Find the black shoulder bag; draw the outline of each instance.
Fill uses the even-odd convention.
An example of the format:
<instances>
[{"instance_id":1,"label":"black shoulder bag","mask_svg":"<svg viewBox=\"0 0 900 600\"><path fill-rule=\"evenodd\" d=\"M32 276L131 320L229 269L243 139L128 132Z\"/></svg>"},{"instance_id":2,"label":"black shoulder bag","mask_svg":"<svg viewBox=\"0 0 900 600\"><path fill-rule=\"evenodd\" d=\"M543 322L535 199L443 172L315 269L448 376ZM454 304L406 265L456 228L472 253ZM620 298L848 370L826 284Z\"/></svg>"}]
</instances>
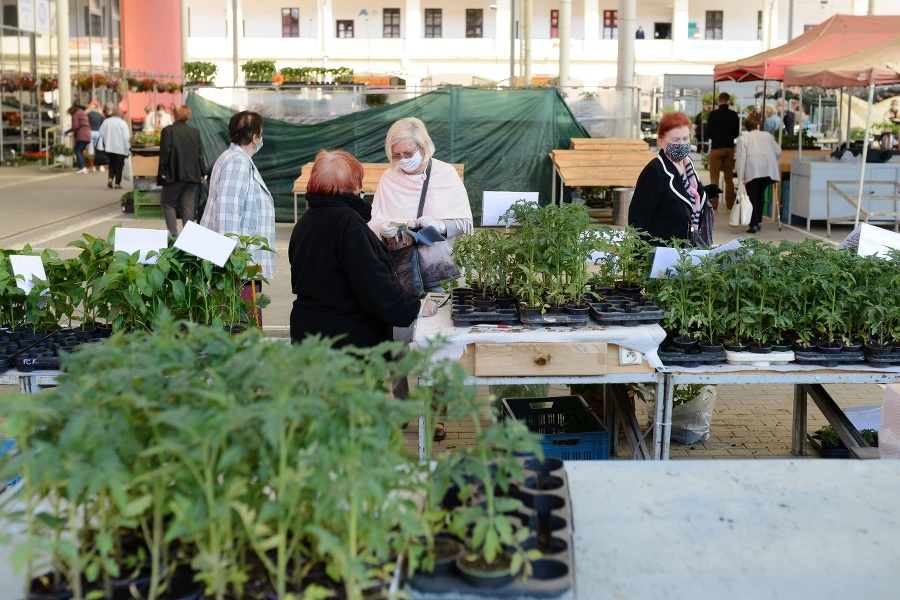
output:
<instances>
[{"instance_id":1,"label":"black shoulder bag","mask_svg":"<svg viewBox=\"0 0 900 600\"><path fill-rule=\"evenodd\" d=\"M424 284L420 266L417 244L413 238L405 233L401 233L398 241L389 241L388 245L398 281L403 288L411 297L420 298L425 296ZM426 178L423 184L416 219L422 216L427 191L430 180L431 161L430 158L425 171Z\"/></svg>"}]
</instances>

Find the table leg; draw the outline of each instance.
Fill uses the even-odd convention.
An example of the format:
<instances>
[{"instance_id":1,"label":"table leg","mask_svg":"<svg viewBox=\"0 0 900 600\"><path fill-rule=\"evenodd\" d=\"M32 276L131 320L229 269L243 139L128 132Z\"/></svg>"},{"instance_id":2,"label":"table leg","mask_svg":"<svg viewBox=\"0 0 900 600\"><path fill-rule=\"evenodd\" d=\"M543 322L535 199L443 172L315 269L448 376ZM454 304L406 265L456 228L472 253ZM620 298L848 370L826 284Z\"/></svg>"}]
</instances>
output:
<instances>
[{"instance_id":1,"label":"table leg","mask_svg":"<svg viewBox=\"0 0 900 600\"><path fill-rule=\"evenodd\" d=\"M614 456L617 454L618 442L618 422L619 418L616 403L613 398L613 384L603 384L604 411L603 420L609 430L610 452L610 456Z\"/></svg>"},{"instance_id":2,"label":"table leg","mask_svg":"<svg viewBox=\"0 0 900 600\"><path fill-rule=\"evenodd\" d=\"M624 384L610 384L606 386L610 392L610 395L606 396L607 402L616 405L618 414L620 414L624 423L624 427L625 435L634 452L634 457L642 460L646 460L650 459L650 454L644 442L643 432L638 422ZM618 430L618 423L614 423L613 426L616 434Z\"/></svg>"},{"instance_id":3,"label":"table leg","mask_svg":"<svg viewBox=\"0 0 900 600\"><path fill-rule=\"evenodd\" d=\"M806 439L808 415L807 394L802 384L794 384L794 404L792 428L792 454L799 456L808 456L808 444Z\"/></svg>"},{"instance_id":4,"label":"table leg","mask_svg":"<svg viewBox=\"0 0 900 600\"><path fill-rule=\"evenodd\" d=\"M33 376L20 376L19 380L20 382L20 394L40 394L42 391L37 381L37 377Z\"/></svg>"},{"instance_id":5,"label":"table leg","mask_svg":"<svg viewBox=\"0 0 900 600\"><path fill-rule=\"evenodd\" d=\"M426 423L424 411L420 410L418 418L418 444L419 458L423 461L426 457L426 436L425 438Z\"/></svg>"}]
</instances>

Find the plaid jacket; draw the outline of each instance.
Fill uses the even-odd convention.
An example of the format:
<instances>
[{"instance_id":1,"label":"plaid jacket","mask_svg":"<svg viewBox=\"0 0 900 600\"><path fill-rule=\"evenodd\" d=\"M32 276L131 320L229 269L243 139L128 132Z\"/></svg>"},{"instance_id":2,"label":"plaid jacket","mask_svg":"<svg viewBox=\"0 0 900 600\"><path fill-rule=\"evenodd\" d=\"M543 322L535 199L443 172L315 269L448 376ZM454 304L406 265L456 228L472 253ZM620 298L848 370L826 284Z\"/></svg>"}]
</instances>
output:
<instances>
[{"instance_id":1,"label":"plaid jacket","mask_svg":"<svg viewBox=\"0 0 900 600\"><path fill-rule=\"evenodd\" d=\"M275 221L274 200L250 157L238 146L232 143L229 148L220 155L213 168L209 183L209 197L200 225L222 234L235 233L242 235L261 236L267 239L270 247L274 248L275 238ZM267 279L271 279L274 274L275 257L273 252L257 249L251 253Z\"/></svg>"}]
</instances>

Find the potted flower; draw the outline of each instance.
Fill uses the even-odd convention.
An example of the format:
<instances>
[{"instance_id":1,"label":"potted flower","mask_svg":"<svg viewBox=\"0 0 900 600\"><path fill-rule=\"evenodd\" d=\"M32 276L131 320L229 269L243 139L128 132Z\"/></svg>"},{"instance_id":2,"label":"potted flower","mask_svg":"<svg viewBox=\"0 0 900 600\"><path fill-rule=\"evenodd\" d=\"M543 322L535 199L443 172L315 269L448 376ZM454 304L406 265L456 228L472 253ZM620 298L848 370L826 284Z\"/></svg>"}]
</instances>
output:
<instances>
[{"instance_id":1,"label":"potted flower","mask_svg":"<svg viewBox=\"0 0 900 600\"><path fill-rule=\"evenodd\" d=\"M66 145L62 144L56 144L50 148L50 155L54 162L62 164L63 166L70 167L74 164L74 160L75 154L73 149Z\"/></svg>"},{"instance_id":2,"label":"potted flower","mask_svg":"<svg viewBox=\"0 0 900 600\"><path fill-rule=\"evenodd\" d=\"M218 67L215 63L199 61L184 62L182 66L183 72L183 79L186 85L196 85L200 86L213 84L218 71Z\"/></svg>"},{"instance_id":3,"label":"potted flower","mask_svg":"<svg viewBox=\"0 0 900 600\"><path fill-rule=\"evenodd\" d=\"M272 83L276 70L275 61L271 60L251 60L241 64L241 69L244 75L245 82L249 84L268 83Z\"/></svg>"}]
</instances>

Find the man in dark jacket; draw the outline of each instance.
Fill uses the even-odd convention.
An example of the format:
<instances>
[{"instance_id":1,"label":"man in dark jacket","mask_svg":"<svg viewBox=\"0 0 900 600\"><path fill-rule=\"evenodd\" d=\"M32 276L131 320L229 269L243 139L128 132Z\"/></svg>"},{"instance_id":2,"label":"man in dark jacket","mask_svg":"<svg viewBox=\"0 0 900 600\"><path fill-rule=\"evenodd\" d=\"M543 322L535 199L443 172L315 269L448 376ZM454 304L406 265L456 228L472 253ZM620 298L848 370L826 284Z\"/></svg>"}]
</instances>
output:
<instances>
[{"instance_id":1,"label":"man in dark jacket","mask_svg":"<svg viewBox=\"0 0 900 600\"><path fill-rule=\"evenodd\" d=\"M728 92L721 92L718 97L718 108L710 113L707 120L706 135L711 142L710 146L709 161L710 183L718 185L720 172L724 174L725 186L726 206L730 210L734 204L735 198L734 173L735 165L735 140L740 134L740 122L738 114L729 108L730 98ZM718 196L710 198L715 211L718 207Z\"/></svg>"},{"instance_id":2,"label":"man in dark jacket","mask_svg":"<svg viewBox=\"0 0 900 600\"><path fill-rule=\"evenodd\" d=\"M181 105L174 108L175 120L173 124L162 129L160 137L160 150L157 183L162 186L161 204L167 228L171 237L177 237L177 229L176 208L180 212L183 225L190 221L195 221L196 201L196 191L206 172L199 130L186 125L192 113L189 107Z\"/></svg>"},{"instance_id":3,"label":"man in dark jacket","mask_svg":"<svg viewBox=\"0 0 900 600\"><path fill-rule=\"evenodd\" d=\"M371 347L393 338L392 326L407 327L419 316L433 316L438 309L431 301L422 301L407 294L397 281L390 255L386 246L368 227L372 207L360 197L363 173L362 165L348 152L322 150L317 155L306 190L307 210L294 227L288 247L292 290L296 296L290 316L290 335L292 340L301 341L305 336L318 334L329 338L340 337L335 346Z\"/></svg>"}]
</instances>

